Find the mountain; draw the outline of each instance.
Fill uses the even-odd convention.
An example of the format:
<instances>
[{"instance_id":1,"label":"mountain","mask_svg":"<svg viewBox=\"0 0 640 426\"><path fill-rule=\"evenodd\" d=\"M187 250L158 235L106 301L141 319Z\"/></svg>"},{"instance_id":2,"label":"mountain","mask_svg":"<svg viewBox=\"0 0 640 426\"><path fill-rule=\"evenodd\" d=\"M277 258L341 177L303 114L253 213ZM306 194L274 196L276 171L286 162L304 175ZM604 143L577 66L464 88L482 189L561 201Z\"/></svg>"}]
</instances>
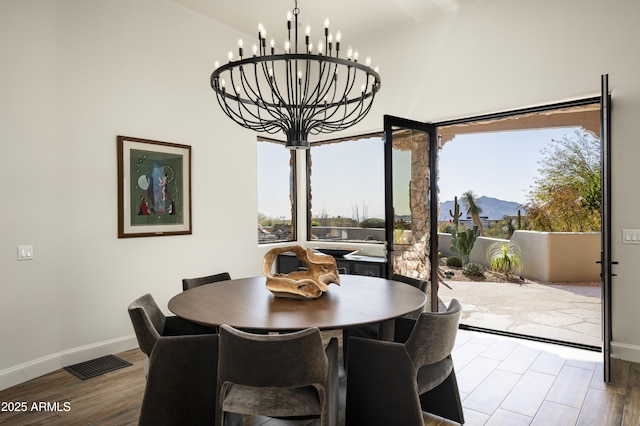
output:
<instances>
[{"instance_id":1,"label":"mountain","mask_svg":"<svg viewBox=\"0 0 640 426\"><path fill-rule=\"evenodd\" d=\"M517 202L507 201L485 196L478 197L477 204L482 210L481 216L485 216L492 220L496 220L503 219L504 216L517 216L517 212L521 205ZM441 221L447 221L453 218L449 213L449 211L454 209L454 200L450 200L440 203L440 212L438 220ZM460 210L462 214L461 218L463 221L467 217L465 209L459 198Z\"/></svg>"}]
</instances>

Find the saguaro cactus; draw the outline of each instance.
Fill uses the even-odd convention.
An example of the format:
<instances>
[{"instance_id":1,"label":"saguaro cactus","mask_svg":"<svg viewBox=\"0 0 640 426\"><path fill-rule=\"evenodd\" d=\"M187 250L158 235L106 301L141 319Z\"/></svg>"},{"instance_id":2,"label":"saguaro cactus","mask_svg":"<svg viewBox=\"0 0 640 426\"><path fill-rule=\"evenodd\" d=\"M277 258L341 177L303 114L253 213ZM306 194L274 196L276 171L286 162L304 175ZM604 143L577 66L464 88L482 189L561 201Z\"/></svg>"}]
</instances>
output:
<instances>
[{"instance_id":1,"label":"saguaro cactus","mask_svg":"<svg viewBox=\"0 0 640 426\"><path fill-rule=\"evenodd\" d=\"M518 209L517 214L517 229L522 229L522 218L521 211L522 210Z\"/></svg>"},{"instance_id":2,"label":"saguaro cactus","mask_svg":"<svg viewBox=\"0 0 640 426\"><path fill-rule=\"evenodd\" d=\"M453 219L453 222L456 228L458 227L459 223L459 218L461 217L462 213L460 213L460 207L458 203L458 199L456 195L454 198L454 209L453 213L449 208L449 212Z\"/></svg>"}]
</instances>

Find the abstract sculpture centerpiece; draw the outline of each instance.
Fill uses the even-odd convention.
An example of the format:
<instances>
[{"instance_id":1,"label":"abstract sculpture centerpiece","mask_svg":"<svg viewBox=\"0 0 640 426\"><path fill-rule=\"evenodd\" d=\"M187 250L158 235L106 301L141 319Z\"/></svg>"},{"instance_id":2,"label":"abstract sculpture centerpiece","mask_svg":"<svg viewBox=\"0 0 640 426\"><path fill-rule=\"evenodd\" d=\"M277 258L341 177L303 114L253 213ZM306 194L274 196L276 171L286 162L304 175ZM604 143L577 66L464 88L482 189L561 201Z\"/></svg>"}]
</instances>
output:
<instances>
[{"instance_id":1,"label":"abstract sculpture centerpiece","mask_svg":"<svg viewBox=\"0 0 640 426\"><path fill-rule=\"evenodd\" d=\"M272 249L264 255L263 272L266 277L266 288L272 292L276 297L282 297L304 299L314 299L319 297L328 290L328 285L332 283L339 285L340 283L336 261L332 256L316 253L309 249L305 249L299 246L286 246ZM272 274L272 266L278 255L287 252L293 252L298 259L306 263L307 271L294 271L288 274Z\"/></svg>"},{"instance_id":2,"label":"abstract sculpture centerpiece","mask_svg":"<svg viewBox=\"0 0 640 426\"><path fill-rule=\"evenodd\" d=\"M277 53L274 38L267 42L265 28L261 23L258 27L258 39L250 54L245 56L242 40L239 40L237 61L230 50L228 57L229 62L220 66L217 61L209 82L224 113L241 126L255 131L271 134L282 132L286 137L286 147L290 149L306 149L310 147L308 136L343 130L359 122L366 116L381 85L381 80L377 68L370 68L371 59L367 57L364 63L358 63L358 52L348 46L346 58L340 57L341 33L337 32L335 36L330 32L328 18L324 24L324 36L314 47L311 37L309 24L305 29L304 45L298 47L298 9L296 0L293 15L289 12L287 18L288 35L283 47L283 53ZM293 23L294 40L291 36L292 15L295 19Z\"/></svg>"}]
</instances>

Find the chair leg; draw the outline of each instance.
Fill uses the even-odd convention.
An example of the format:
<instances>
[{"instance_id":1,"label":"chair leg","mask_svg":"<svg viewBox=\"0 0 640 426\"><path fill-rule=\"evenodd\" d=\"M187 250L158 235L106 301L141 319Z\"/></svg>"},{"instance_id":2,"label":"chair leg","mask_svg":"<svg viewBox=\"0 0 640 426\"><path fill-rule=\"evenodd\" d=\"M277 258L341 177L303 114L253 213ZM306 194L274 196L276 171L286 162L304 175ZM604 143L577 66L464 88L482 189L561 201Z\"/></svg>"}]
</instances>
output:
<instances>
[{"instance_id":1,"label":"chair leg","mask_svg":"<svg viewBox=\"0 0 640 426\"><path fill-rule=\"evenodd\" d=\"M464 416L454 369L444 382L432 390L420 395L420 403L423 411L448 419L464 425Z\"/></svg>"}]
</instances>

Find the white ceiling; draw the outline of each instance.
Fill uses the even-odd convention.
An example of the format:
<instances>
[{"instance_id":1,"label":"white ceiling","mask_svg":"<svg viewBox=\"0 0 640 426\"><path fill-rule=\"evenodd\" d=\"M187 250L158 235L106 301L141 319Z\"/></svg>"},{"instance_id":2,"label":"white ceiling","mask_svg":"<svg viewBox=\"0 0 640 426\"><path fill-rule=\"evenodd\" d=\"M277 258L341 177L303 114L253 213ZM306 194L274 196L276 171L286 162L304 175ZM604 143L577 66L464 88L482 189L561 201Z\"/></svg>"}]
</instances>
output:
<instances>
[{"instance_id":1,"label":"white ceiling","mask_svg":"<svg viewBox=\"0 0 640 426\"><path fill-rule=\"evenodd\" d=\"M300 11L299 20L303 25L310 24L312 31L312 40L314 44L323 37L324 19L329 18L332 32L341 31L344 43L349 44L391 30L416 24L456 10L464 5L478 0L298 0L298 7ZM170 0L177 4L215 20L246 34L257 34L258 23L262 23L267 31L267 39L273 37L279 46L284 39L286 32L286 13L294 8L294 0Z\"/></svg>"}]
</instances>

